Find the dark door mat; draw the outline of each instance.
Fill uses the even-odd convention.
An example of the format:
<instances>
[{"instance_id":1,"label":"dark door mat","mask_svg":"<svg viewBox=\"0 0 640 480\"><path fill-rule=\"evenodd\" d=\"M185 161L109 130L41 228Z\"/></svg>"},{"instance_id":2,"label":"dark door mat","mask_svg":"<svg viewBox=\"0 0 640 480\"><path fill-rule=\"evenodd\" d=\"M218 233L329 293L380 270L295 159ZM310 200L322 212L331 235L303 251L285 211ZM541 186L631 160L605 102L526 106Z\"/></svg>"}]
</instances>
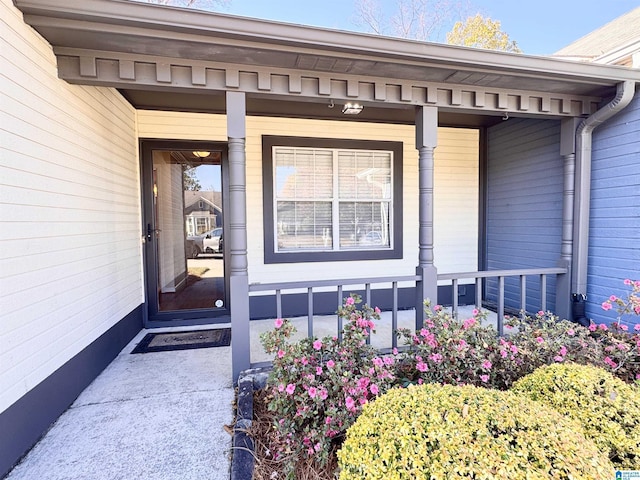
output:
<instances>
[{"instance_id":1,"label":"dark door mat","mask_svg":"<svg viewBox=\"0 0 640 480\"><path fill-rule=\"evenodd\" d=\"M231 338L231 328L224 328L222 329L203 330L183 332L157 333L150 333L146 335L134 349L131 354L168 351L203 348L229 346Z\"/></svg>"}]
</instances>

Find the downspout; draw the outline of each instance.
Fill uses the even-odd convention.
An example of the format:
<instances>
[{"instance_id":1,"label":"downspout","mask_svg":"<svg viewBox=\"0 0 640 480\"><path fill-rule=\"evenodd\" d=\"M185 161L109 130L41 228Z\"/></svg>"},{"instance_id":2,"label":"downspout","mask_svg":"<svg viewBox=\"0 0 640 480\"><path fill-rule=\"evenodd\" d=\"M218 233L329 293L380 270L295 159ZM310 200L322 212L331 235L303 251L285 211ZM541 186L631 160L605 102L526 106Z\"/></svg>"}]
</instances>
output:
<instances>
[{"instance_id":1,"label":"downspout","mask_svg":"<svg viewBox=\"0 0 640 480\"><path fill-rule=\"evenodd\" d=\"M572 289L573 320L578 322L586 320L584 312L587 288L590 206L591 186L592 134L595 129L629 105L635 94L635 81L625 81L618 84L615 98L606 105L581 122L576 131L576 176L574 214L574 247Z\"/></svg>"}]
</instances>

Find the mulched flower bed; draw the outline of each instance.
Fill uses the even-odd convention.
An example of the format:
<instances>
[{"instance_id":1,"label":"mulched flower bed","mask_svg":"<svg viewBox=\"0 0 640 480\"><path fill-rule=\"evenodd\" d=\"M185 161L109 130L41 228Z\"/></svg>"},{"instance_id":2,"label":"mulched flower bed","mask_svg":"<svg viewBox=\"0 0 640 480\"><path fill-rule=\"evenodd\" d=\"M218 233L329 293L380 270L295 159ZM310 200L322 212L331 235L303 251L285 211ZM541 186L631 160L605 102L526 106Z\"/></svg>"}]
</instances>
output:
<instances>
[{"instance_id":1,"label":"mulched flower bed","mask_svg":"<svg viewBox=\"0 0 640 480\"><path fill-rule=\"evenodd\" d=\"M254 392L254 403L253 424L248 433L254 439L255 461L253 480L279 480L285 478L283 467L286 462L284 458L275 459L274 454L279 444L277 434L273 427L275 420L275 414L267 410L267 394L264 389ZM328 466L323 467L305 458L296 460L295 480L332 480L337 478L334 473L337 469L337 460L334 453Z\"/></svg>"}]
</instances>

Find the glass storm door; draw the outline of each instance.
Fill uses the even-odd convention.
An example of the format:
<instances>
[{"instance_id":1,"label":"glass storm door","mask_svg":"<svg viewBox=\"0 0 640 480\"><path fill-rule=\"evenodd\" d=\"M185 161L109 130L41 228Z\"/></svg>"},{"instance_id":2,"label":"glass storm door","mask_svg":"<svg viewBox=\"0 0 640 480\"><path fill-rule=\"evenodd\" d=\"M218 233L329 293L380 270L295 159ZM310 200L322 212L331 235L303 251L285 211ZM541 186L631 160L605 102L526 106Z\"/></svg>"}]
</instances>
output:
<instances>
[{"instance_id":1,"label":"glass storm door","mask_svg":"<svg viewBox=\"0 0 640 480\"><path fill-rule=\"evenodd\" d=\"M143 174L145 186L145 206L147 293L149 321L201 319L228 315L227 289L225 273L224 220L222 176L224 149L210 145L194 144L188 149L178 148L177 144L143 144Z\"/></svg>"}]
</instances>

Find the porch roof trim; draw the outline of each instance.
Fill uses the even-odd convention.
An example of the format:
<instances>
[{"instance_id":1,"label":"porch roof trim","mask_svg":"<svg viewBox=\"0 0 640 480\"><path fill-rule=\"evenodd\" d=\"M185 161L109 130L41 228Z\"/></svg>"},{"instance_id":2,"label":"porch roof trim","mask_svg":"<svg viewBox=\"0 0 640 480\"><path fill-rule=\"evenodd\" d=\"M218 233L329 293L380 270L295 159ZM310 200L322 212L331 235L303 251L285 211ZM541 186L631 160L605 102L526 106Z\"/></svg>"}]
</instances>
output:
<instances>
[{"instance_id":1,"label":"porch roof trim","mask_svg":"<svg viewBox=\"0 0 640 480\"><path fill-rule=\"evenodd\" d=\"M15 5L25 14L25 20L44 36L67 68L60 76L73 83L108 84L121 88L169 88L173 80L161 58L173 59L167 64L191 67L196 82L182 87L249 91L233 79L229 85L229 69L224 69L225 85L203 83L203 69L219 69L221 65L230 65L234 79L238 70L248 69L258 80L256 93L305 96L300 78L306 75L315 78L315 96L359 99L406 104L442 104L438 99L446 89L448 97L456 97L444 107L518 111L567 116L577 116L592 113L596 102L614 95L616 83L627 80L640 82L640 71L616 66L587 63L438 44L292 24L120 0L85 0L78 2L63 0L14 0ZM156 64L158 82L140 83L133 73L137 62ZM96 61L99 57L118 62L116 78L98 79ZM274 91L265 79L288 72L291 88ZM362 97L357 85L369 77L376 91ZM344 83L342 95L327 88L334 79ZM395 84L401 88L396 98L387 98L388 86ZM484 93L495 93L495 102L484 102ZM456 102L465 91L470 93L469 102ZM559 100L557 111L548 110L549 101ZM536 98L540 108L529 108L530 97ZM505 95L512 91L519 92L511 103ZM582 105L569 106L582 96ZM75 57L75 65L70 66L69 57ZM411 90L422 89L414 95Z\"/></svg>"}]
</instances>

